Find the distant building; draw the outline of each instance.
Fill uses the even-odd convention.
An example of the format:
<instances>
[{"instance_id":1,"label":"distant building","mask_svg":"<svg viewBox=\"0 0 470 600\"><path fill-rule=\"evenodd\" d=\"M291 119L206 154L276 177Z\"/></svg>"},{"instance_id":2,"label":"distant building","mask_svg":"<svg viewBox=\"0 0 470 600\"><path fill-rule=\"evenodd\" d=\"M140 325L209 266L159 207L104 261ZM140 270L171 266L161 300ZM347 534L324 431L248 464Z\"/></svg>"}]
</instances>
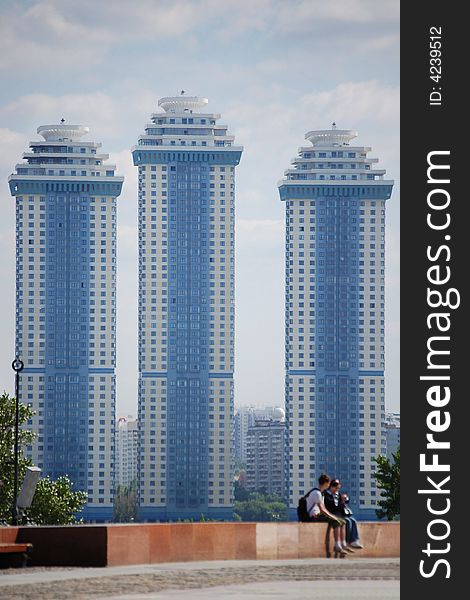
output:
<instances>
[{"instance_id":1,"label":"distant building","mask_svg":"<svg viewBox=\"0 0 470 600\"><path fill-rule=\"evenodd\" d=\"M284 475L285 421L282 413L282 420L264 419L256 419L254 424L248 428L247 437L247 455L246 488L251 491L258 491L283 497L285 480Z\"/></svg>"},{"instance_id":2,"label":"distant building","mask_svg":"<svg viewBox=\"0 0 470 600\"><path fill-rule=\"evenodd\" d=\"M123 417L119 418L116 425L116 442L115 440L116 456L115 485L129 486L131 482L137 479L138 443L138 421L130 416L127 419Z\"/></svg>"},{"instance_id":3,"label":"distant building","mask_svg":"<svg viewBox=\"0 0 470 600\"><path fill-rule=\"evenodd\" d=\"M235 461L240 461L246 464L247 456L247 438L248 428L254 425L255 418L254 415L254 407L250 406L243 406L236 411L234 419L234 457Z\"/></svg>"},{"instance_id":4,"label":"distant building","mask_svg":"<svg viewBox=\"0 0 470 600\"><path fill-rule=\"evenodd\" d=\"M278 407L264 407L242 406L236 410L234 421L234 459L246 463L247 459L247 440L248 428L255 425L255 419L265 420L267 419L280 420L284 420L285 414L283 409Z\"/></svg>"},{"instance_id":5,"label":"distant building","mask_svg":"<svg viewBox=\"0 0 470 600\"><path fill-rule=\"evenodd\" d=\"M386 413L385 418L386 447L386 455L389 460L392 460L392 454L395 453L400 446L400 413Z\"/></svg>"}]
</instances>

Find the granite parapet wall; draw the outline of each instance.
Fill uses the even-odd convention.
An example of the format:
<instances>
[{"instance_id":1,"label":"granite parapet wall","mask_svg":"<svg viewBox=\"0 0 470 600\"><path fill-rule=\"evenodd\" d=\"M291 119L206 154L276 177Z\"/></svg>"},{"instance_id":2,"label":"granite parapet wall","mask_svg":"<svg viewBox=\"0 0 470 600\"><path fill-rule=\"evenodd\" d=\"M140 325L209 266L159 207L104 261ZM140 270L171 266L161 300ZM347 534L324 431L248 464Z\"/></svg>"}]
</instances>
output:
<instances>
[{"instance_id":1,"label":"granite parapet wall","mask_svg":"<svg viewBox=\"0 0 470 600\"><path fill-rule=\"evenodd\" d=\"M287 523L177 523L88 525L21 527L0 528L0 541L31 542L34 546L29 564L40 566L108 566L193 561L241 559L269 559L326 557L327 547L333 545L332 532L326 539L327 525L323 524ZM400 522L361 522L359 526L364 549L356 551L353 557L398 557L400 550Z\"/></svg>"}]
</instances>

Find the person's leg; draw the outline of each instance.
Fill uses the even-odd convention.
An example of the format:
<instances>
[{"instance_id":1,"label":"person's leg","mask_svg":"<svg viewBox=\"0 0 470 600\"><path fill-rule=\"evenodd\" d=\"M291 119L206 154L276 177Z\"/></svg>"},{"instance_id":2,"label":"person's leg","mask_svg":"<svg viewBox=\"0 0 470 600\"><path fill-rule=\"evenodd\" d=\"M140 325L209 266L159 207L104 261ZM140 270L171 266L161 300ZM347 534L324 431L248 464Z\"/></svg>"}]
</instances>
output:
<instances>
[{"instance_id":1,"label":"person's leg","mask_svg":"<svg viewBox=\"0 0 470 600\"><path fill-rule=\"evenodd\" d=\"M341 546L345 551L353 553L354 551L349 546L347 540L347 532L346 534L348 520L347 518L343 518L342 520L343 522L341 526L337 529L340 529L340 542Z\"/></svg>"},{"instance_id":2,"label":"person's leg","mask_svg":"<svg viewBox=\"0 0 470 600\"><path fill-rule=\"evenodd\" d=\"M340 519L334 519L326 515L322 514L316 520L329 523L333 529L334 541L334 552L342 555L340 556L344 556L348 553L343 549L341 542L342 538L341 526L344 524L344 520Z\"/></svg>"},{"instance_id":3,"label":"person's leg","mask_svg":"<svg viewBox=\"0 0 470 600\"><path fill-rule=\"evenodd\" d=\"M334 529L333 533L334 533L335 546L341 544L341 530L340 526L335 526Z\"/></svg>"},{"instance_id":4,"label":"person's leg","mask_svg":"<svg viewBox=\"0 0 470 600\"><path fill-rule=\"evenodd\" d=\"M351 530L351 539L349 542L352 546L353 547L361 548L363 547L359 539L359 534L358 525L356 520L354 517L350 517L352 527Z\"/></svg>"},{"instance_id":5,"label":"person's leg","mask_svg":"<svg viewBox=\"0 0 470 600\"><path fill-rule=\"evenodd\" d=\"M347 516L345 516L346 524L346 540L348 543L352 542L355 538L352 537L352 530L353 526L352 525L352 521L351 517Z\"/></svg>"},{"instance_id":6,"label":"person's leg","mask_svg":"<svg viewBox=\"0 0 470 600\"><path fill-rule=\"evenodd\" d=\"M334 526L336 528L334 529L335 547L342 550L346 549L347 544L345 537L345 520L339 517Z\"/></svg>"},{"instance_id":7,"label":"person's leg","mask_svg":"<svg viewBox=\"0 0 470 600\"><path fill-rule=\"evenodd\" d=\"M344 549L347 545L346 536L346 526L345 524L340 527L341 533L341 544Z\"/></svg>"},{"instance_id":8,"label":"person's leg","mask_svg":"<svg viewBox=\"0 0 470 600\"><path fill-rule=\"evenodd\" d=\"M356 519L353 517L349 517L350 527L350 536L348 540L351 543L357 541L359 538L357 523Z\"/></svg>"},{"instance_id":9,"label":"person's leg","mask_svg":"<svg viewBox=\"0 0 470 600\"><path fill-rule=\"evenodd\" d=\"M346 556L347 552L346 550L346 546L342 544L342 531L343 527L336 522L333 526L334 538L334 546L335 558L338 554L341 558L342 557Z\"/></svg>"}]
</instances>

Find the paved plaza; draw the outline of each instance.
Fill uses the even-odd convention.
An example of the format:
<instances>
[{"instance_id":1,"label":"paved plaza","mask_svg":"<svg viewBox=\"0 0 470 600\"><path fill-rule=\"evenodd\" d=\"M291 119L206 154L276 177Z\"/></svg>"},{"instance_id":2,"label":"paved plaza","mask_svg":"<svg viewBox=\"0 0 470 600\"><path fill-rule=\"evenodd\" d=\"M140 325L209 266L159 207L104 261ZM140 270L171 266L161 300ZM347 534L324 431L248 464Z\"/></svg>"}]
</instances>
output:
<instances>
[{"instance_id":1,"label":"paved plaza","mask_svg":"<svg viewBox=\"0 0 470 600\"><path fill-rule=\"evenodd\" d=\"M12 569L0 571L0 600L90 600L96 598L102 600L177 600L190 597L194 600L216 600L225 598L232 600L259 598L269 599L304 600L309 598L335 600L399 600L399 559L358 559L349 557L343 560L321 559L222 561L158 564L100 568L46 568Z\"/></svg>"}]
</instances>

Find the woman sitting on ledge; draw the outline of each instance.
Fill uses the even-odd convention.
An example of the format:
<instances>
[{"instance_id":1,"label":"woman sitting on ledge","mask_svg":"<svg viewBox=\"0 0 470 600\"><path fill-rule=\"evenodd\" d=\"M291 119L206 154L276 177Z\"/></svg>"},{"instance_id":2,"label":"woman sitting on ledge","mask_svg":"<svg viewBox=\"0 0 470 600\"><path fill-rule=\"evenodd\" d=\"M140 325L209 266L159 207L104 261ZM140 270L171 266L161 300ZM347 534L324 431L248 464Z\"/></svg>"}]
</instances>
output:
<instances>
[{"instance_id":1,"label":"woman sitting on ledge","mask_svg":"<svg viewBox=\"0 0 470 600\"><path fill-rule=\"evenodd\" d=\"M347 543L344 541L344 549L341 541L345 539L345 527L346 521L339 516L332 514L325 506L323 495L328 488L330 483L330 476L323 474L318 478L319 487L311 490L307 497L307 510L312 522L327 522L334 529L334 538L335 542L334 549L335 553L344 557L349 550L346 549Z\"/></svg>"},{"instance_id":2,"label":"woman sitting on ledge","mask_svg":"<svg viewBox=\"0 0 470 600\"><path fill-rule=\"evenodd\" d=\"M344 519L346 523L345 534L342 539L342 547L348 551L353 552L352 548L364 548L359 540L358 528L356 519L352 515L352 510L348 507L349 497L345 494L340 494L341 482L337 479L333 479L325 492L324 499L325 505L329 511L334 515Z\"/></svg>"}]
</instances>

